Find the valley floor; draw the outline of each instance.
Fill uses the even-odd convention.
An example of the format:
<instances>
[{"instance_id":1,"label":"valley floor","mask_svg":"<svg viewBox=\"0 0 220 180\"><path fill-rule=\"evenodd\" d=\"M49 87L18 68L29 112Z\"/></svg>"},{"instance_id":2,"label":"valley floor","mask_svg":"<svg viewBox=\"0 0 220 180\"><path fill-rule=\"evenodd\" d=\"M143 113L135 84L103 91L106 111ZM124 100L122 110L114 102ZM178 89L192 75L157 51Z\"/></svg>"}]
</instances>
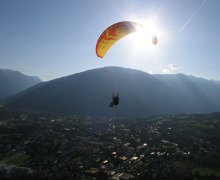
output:
<instances>
[{"instance_id":1,"label":"valley floor","mask_svg":"<svg viewBox=\"0 0 220 180\"><path fill-rule=\"evenodd\" d=\"M220 113L204 114L201 115L197 114L188 115L164 116L146 119L113 118L75 116L19 112L12 112L0 111L0 178L3 179L220 179Z\"/></svg>"}]
</instances>

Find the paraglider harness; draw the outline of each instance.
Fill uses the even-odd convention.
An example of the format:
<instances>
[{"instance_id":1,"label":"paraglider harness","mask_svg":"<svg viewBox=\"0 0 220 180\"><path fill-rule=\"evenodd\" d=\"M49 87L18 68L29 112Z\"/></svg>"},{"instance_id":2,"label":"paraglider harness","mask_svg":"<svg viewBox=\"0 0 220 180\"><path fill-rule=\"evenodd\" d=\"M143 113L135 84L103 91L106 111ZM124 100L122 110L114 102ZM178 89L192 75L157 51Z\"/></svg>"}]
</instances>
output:
<instances>
[{"instance_id":1,"label":"paraglider harness","mask_svg":"<svg viewBox=\"0 0 220 180\"><path fill-rule=\"evenodd\" d=\"M110 107L117 106L119 103L119 97L117 93L117 96L113 95L112 97L112 101L110 105L108 106Z\"/></svg>"}]
</instances>

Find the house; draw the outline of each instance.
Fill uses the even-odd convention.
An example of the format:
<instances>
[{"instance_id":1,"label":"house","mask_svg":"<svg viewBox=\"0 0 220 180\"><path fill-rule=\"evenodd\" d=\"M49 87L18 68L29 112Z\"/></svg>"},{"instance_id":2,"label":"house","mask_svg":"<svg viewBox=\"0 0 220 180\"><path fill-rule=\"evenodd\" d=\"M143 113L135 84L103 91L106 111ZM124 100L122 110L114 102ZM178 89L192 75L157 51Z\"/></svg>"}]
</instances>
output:
<instances>
[{"instance_id":1,"label":"house","mask_svg":"<svg viewBox=\"0 0 220 180\"><path fill-rule=\"evenodd\" d=\"M134 176L128 173L119 173L115 174L112 178L112 180L130 180L134 178Z\"/></svg>"}]
</instances>

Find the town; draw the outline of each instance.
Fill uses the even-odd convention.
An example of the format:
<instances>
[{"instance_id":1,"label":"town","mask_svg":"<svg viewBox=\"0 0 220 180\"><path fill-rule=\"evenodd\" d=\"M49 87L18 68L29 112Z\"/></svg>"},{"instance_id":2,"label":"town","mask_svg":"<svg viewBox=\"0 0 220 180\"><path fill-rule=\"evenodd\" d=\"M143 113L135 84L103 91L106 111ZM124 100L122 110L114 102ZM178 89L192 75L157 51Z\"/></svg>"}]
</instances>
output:
<instances>
[{"instance_id":1,"label":"town","mask_svg":"<svg viewBox=\"0 0 220 180\"><path fill-rule=\"evenodd\" d=\"M72 115L60 115L41 113L19 112L2 111L0 113L0 178L3 179L193 179L206 178L216 179L220 178L220 113L204 114L203 115L195 114L190 115L182 114L174 116L162 116L143 119L82 116Z\"/></svg>"}]
</instances>

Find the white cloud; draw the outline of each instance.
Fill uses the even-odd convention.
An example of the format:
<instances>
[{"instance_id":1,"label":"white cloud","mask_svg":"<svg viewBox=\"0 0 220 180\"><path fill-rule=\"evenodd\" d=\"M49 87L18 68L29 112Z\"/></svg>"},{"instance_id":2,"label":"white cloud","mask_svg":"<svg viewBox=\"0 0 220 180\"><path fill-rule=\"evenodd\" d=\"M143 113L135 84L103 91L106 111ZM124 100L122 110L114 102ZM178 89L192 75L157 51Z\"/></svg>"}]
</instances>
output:
<instances>
[{"instance_id":1,"label":"white cloud","mask_svg":"<svg viewBox=\"0 0 220 180\"><path fill-rule=\"evenodd\" d=\"M171 71L165 68L162 70L162 73L167 74L171 73L169 72Z\"/></svg>"},{"instance_id":2,"label":"white cloud","mask_svg":"<svg viewBox=\"0 0 220 180\"><path fill-rule=\"evenodd\" d=\"M170 70L175 71L179 70L180 69L179 66L178 66L175 64L169 64L168 66Z\"/></svg>"},{"instance_id":3,"label":"white cloud","mask_svg":"<svg viewBox=\"0 0 220 180\"><path fill-rule=\"evenodd\" d=\"M173 73L174 71L178 71L180 68L178 65L174 64L168 64L167 66L162 69L162 73L167 74Z\"/></svg>"}]
</instances>

